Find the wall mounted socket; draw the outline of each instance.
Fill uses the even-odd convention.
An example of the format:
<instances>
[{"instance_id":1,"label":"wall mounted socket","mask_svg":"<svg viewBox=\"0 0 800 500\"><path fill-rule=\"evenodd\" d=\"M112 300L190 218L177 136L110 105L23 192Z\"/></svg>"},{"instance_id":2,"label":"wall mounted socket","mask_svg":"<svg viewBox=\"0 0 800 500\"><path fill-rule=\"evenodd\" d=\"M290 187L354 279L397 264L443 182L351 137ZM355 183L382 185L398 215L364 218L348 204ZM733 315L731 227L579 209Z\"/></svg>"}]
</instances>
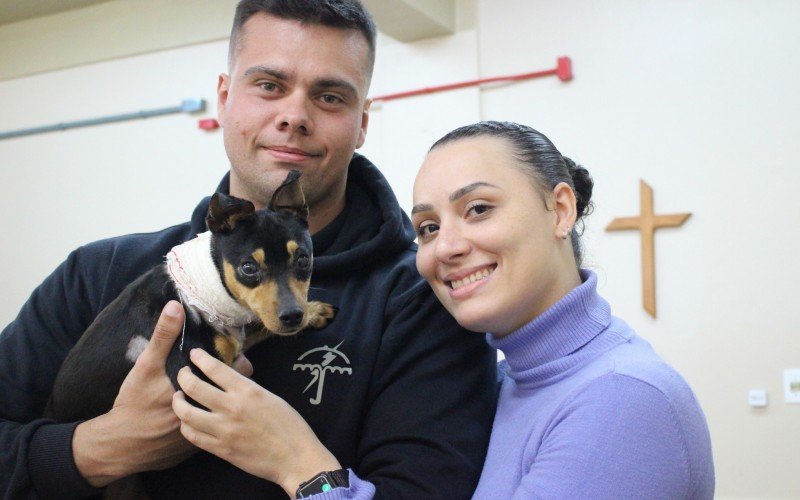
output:
<instances>
[{"instance_id":1,"label":"wall mounted socket","mask_svg":"<svg viewBox=\"0 0 800 500\"><path fill-rule=\"evenodd\" d=\"M751 407L762 408L767 406L767 392L763 389L751 389L748 393L748 403Z\"/></svg>"},{"instance_id":2,"label":"wall mounted socket","mask_svg":"<svg viewBox=\"0 0 800 500\"><path fill-rule=\"evenodd\" d=\"M785 401L788 403L800 403L800 369L784 369L784 379Z\"/></svg>"}]
</instances>

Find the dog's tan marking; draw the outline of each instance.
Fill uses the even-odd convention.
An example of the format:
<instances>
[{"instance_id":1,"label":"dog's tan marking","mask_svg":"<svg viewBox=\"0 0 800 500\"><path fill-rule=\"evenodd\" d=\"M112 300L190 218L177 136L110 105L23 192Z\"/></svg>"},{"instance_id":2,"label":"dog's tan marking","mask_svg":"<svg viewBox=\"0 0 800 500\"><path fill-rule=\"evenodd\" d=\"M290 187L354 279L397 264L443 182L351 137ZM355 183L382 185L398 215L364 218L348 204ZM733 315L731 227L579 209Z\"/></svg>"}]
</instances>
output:
<instances>
[{"instance_id":1,"label":"dog's tan marking","mask_svg":"<svg viewBox=\"0 0 800 500\"><path fill-rule=\"evenodd\" d=\"M263 249L259 248L251 254L254 260L262 267L266 267L265 260L265 253Z\"/></svg>"},{"instance_id":2,"label":"dog's tan marking","mask_svg":"<svg viewBox=\"0 0 800 500\"><path fill-rule=\"evenodd\" d=\"M275 332L280 331L281 327L278 317L278 290L277 286L274 282L270 281L265 282L254 288L246 287L237 280L234 268L228 262L224 262L223 265L225 282L235 299L242 305L248 308L256 314L268 330Z\"/></svg>"},{"instance_id":3,"label":"dog's tan marking","mask_svg":"<svg viewBox=\"0 0 800 500\"><path fill-rule=\"evenodd\" d=\"M294 256L299 247L299 245L296 241L292 240L289 240L286 245L287 251L289 255L289 262L291 263L294 258Z\"/></svg>"},{"instance_id":4,"label":"dog's tan marking","mask_svg":"<svg viewBox=\"0 0 800 500\"><path fill-rule=\"evenodd\" d=\"M239 343L239 342L227 335L221 334L217 334L214 339L214 345L216 350L223 362L230 366L239 354L241 349Z\"/></svg>"},{"instance_id":5,"label":"dog's tan marking","mask_svg":"<svg viewBox=\"0 0 800 500\"><path fill-rule=\"evenodd\" d=\"M223 271L225 283L226 286L236 300L243 306L248 307L248 305L244 300L242 295L246 287L240 283L236 277L236 272L232 264L227 261L223 261Z\"/></svg>"},{"instance_id":6,"label":"dog's tan marking","mask_svg":"<svg viewBox=\"0 0 800 500\"><path fill-rule=\"evenodd\" d=\"M225 282L234 297L239 303L253 311L259 318L268 332L257 334L253 338L245 341L245 348L265 338L269 332L281 335L283 327L278 318L278 285L270 280L254 288L246 287L237 280L234 268L227 262L223 263ZM335 315L332 305L316 301L308 302L307 298L310 282L290 277L289 287L298 304L305 310L304 320L298 330L310 326L317 329L323 328ZM292 242L288 242L287 250L296 252L299 246L292 248Z\"/></svg>"},{"instance_id":7,"label":"dog's tan marking","mask_svg":"<svg viewBox=\"0 0 800 500\"><path fill-rule=\"evenodd\" d=\"M299 280L295 277L291 277L288 281L289 288L299 305L305 309L307 301L308 293L310 282L303 280Z\"/></svg>"}]
</instances>

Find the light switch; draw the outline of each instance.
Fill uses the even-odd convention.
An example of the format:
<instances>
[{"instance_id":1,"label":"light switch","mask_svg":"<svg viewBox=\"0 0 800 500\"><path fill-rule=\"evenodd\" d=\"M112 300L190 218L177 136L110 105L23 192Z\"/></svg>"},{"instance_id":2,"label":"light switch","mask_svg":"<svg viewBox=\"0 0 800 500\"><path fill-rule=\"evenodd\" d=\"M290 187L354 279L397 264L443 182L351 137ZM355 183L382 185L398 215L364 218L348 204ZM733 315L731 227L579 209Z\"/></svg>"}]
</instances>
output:
<instances>
[{"instance_id":1,"label":"light switch","mask_svg":"<svg viewBox=\"0 0 800 500\"><path fill-rule=\"evenodd\" d=\"M748 404L752 407L767 407L767 394L765 390L761 389L751 389L748 394Z\"/></svg>"},{"instance_id":2,"label":"light switch","mask_svg":"<svg viewBox=\"0 0 800 500\"><path fill-rule=\"evenodd\" d=\"M785 400L788 403L800 403L800 369L784 369L784 378Z\"/></svg>"}]
</instances>

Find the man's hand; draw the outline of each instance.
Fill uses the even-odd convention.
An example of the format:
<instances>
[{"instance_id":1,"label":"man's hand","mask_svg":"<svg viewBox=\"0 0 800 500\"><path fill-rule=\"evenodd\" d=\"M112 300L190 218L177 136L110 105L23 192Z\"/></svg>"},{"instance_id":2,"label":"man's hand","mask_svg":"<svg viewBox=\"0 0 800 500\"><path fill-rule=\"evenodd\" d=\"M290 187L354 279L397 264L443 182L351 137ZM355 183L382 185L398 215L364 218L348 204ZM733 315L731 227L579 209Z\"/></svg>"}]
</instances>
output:
<instances>
[{"instance_id":1,"label":"man's hand","mask_svg":"<svg viewBox=\"0 0 800 500\"><path fill-rule=\"evenodd\" d=\"M171 402L175 391L165 371L165 361L176 339L182 331L184 314L181 304L171 300L164 308L148 345L138 358L122 385L113 407L108 413L78 425L73 436L73 452L78 470L94 487L102 487L115 480L140 471L164 469L176 465L190 456L197 450L180 435L180 421L173 412Z\"/></svg>"},{"instance_id":2,"label":"man's hand","mask_svg":"<svg viewBox=\"0 0 800 500\"><path fill-rule=\"evenodd\" d=\"M340 469L341 465L319 440L303 418L285 401L229 367L200 349L193 349L190 354L192 362L221 388L221 390L195 376L187 366L179 372L178 381L185 394L210 410L203 410L188 403L182 392L176 392L173 399L175 414L182 420L181 431L188 441L250 473L279 484L292 499L299 484L319 472Z\"/></svg>"}]
</instances>

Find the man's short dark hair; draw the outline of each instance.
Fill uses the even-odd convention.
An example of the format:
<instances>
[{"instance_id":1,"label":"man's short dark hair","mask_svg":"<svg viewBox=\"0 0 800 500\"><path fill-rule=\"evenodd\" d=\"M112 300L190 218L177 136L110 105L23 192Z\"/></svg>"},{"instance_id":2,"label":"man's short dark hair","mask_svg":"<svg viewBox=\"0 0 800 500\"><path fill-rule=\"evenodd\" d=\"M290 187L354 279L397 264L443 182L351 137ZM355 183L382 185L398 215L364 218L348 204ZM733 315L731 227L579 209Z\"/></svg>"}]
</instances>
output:
<instances>
[{"instance_id":1,"label":"man's short dark hair","mask_svg":"<svg viewBox=\"0 0 800 500\"><path fill-rule=\"evenodd\" d=\"M370 14L359 0L241 0L237 6L230 38L229 53L229 66L232 66L234 60L241 41L241 30L246 21L255 14L262 13L289 20L295 20L305 24L314 24L343 29L359 30L369 44L369 66L370 74L374 64L377 29Z\"/></svg>"}]
</instances>

